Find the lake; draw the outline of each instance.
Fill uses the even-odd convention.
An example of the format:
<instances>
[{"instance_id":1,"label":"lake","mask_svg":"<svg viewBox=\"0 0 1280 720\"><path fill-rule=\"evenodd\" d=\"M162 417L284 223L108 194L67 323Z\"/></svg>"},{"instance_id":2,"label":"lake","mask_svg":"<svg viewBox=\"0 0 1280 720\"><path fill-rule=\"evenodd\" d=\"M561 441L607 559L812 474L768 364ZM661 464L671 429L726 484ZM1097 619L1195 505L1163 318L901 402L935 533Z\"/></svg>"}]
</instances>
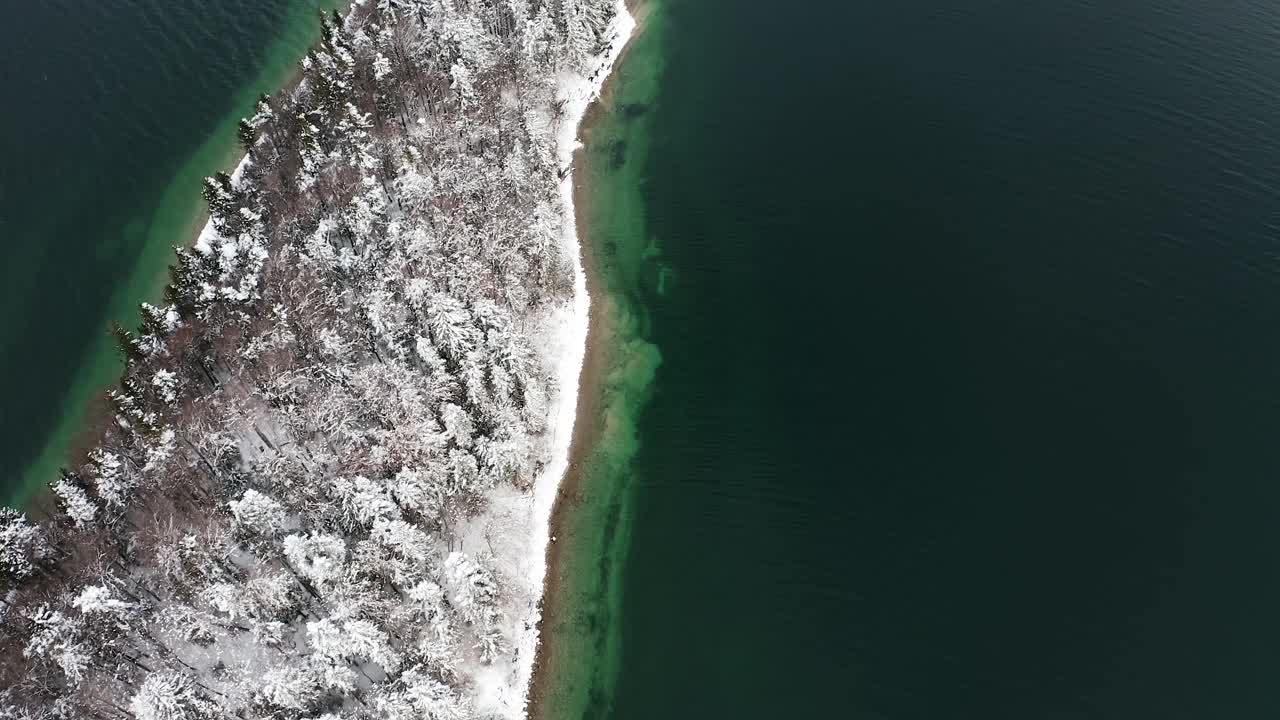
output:
<instances>
[{"instance_id":1,"label":"lake","mask_svg":"<svg viewBox=\"0 0 1280 720\"><path fill-rule=\"evenodd\" d=\"M0 116L0 233L7 261L0 265L0 307L6 329L0 352L0 454L6 471L0 490L13 502L20 502L55 477L87 420L103 412L95 398L117 379L122 366L108 333L111 319L135 328L139 301L158 301L174 245L188 244L202 223L201 178L236 163L236 120L250 113L258 95L282 87L309 45L319 37L318 9L339 3L316 0L117 0L94 3L48 0L37 2L0 2L0 76L5 77L7 104Z\"/></svg>"},{"instance_id":2,"label":"lake","mask_svg":"<svg viewBox=\"0 0 1280 720\"><path fill-rule=\"evenodd\" d=\"M588 551L598 566L575 590L581 611L567 621L593 670L566 674L579 695L570 715L597 719L839 717L896 720L952 718L1271 718L1280 714L1280 442L1280 8L1264 2L917 0L897 4L848 0L665 0L649 5L657 31L628 56L607 113L590 140L591 246L619 322L604 392L607 421L587 499L599 505Z\"/></svg>"}]
</instances>

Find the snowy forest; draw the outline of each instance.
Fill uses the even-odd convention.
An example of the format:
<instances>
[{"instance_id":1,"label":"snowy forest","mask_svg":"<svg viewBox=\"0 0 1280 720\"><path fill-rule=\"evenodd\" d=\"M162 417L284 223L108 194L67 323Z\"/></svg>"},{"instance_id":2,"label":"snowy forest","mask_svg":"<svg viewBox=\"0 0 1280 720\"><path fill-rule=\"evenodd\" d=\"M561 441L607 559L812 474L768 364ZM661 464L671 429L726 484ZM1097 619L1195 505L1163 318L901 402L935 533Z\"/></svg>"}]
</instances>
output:
<instances>
[{"instance_id":1,"label":"snowy forest","mask_svg":"<svg viewBox=\"0 0 1280 720\"><path fill-rule=\"evenodd\" d=\"M37 521L14 509L0 509L0 720L84 718L152 720L291 718L425 720L521 716L531 649L524 643L538 598L514 577L509 556L524 539L502 536L503 519L529 504L530 486L548 462L548 403L555 389L547 338L575 291L562 186L570 170L556 148L566 117L563 87L592 73L617 13L613 0L366 0L345 15L321 15L322 41L302 61L299 85L260 102L239 127L246 158L235 174L219 173L204 183L210 223L193 247L178 248L163 302L143 305L137 331L114 328L127 368L110 398L115 415L92 449L50 484L57 511Z\"/></svg>"}]
</instances>

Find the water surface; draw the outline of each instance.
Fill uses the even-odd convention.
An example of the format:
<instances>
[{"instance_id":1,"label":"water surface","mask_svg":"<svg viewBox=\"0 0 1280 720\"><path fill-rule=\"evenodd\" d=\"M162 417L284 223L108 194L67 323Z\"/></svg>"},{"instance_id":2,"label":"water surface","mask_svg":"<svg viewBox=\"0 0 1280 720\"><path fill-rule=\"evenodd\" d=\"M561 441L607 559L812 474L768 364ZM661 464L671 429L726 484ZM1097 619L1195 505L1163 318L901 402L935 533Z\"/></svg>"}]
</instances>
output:
<instances>
[{"instance_id":1,"label":"water surface","mask_svg":"<svg viewBox=\"0 0 1280 720\"><path fill-rule=\"evenodd\" d=\"M5 79L6 108L0 115L0 233L6 260L0 264L0 315L5 329L0 349L0 459L5 471L0 493L15 500L52 478L81 429L94 394L118 377L120 366L107 333L111 318L132 329L137 323L137 302L157 299L173 246L188 243L199 224L201 178L234 162L236 119L250 112L255 98L282 85L319 31L316 10L340 4L334 0L119 0L96 2L0 0L0 76Z\"/></svg>"},{"instance_id":2,"label":"water surface","mask_svg":"<svg viewBox=\"0 0 1280 720\"><path fill-rule=\"evenodd\" d=\"M643 200L621 210L649 252L631 255L637 279L619 292L645 321L634 332L661 355L621 473L627 492L617 610L580 617L582 628L613 622L616 676L595 686L583 718L838 717L903 720L950 718L1272 718L1280 714L1280 442L1280 7L1265 2L920 0L898 4L852 0L663 0L662 78L640 121L619 102L591 151ZM592 230L595 252L615 253L618 232ZM616 142L639 121L643 141ZM624 192L604 181L601 198Z\"/></svg>"}]
</instances>

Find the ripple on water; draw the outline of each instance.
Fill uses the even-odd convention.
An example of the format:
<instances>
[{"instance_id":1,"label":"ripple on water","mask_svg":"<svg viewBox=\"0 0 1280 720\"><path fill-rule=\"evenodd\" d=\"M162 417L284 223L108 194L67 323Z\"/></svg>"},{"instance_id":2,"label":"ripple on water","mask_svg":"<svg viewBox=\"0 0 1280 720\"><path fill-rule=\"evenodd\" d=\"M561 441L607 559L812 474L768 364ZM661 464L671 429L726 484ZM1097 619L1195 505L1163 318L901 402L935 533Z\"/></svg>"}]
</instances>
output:
<instances>
[{"instance_id":1,"label":"ripple on water","mask_svg":"<svg viewBox=\"0 0 1280 720\"><path fill-rule=\"evenodd\" d=\"M6 161L0 164L0 235L21 240L6 245L6 262L0 265L0 298L11 340L0 344L0 457L8 468L30 467L23 485L36 486L50 479L94 389L113 380L118 370L105 330L108 316L133 326L138 301L152 298L171 255L169 247L183 242L199 203L200 177L224 166L235 145L235 119L250 112L256 96L284 82L318 32L315 8L334 4L315 0L132 0L105 4L51 0L8 11L0 29L0 69L6 69L6 97L22 112L0 112L0 136L22 140L6 147ZM11 472L6 483L20 483L21 473Z\"/></svg>"}]
</instances>

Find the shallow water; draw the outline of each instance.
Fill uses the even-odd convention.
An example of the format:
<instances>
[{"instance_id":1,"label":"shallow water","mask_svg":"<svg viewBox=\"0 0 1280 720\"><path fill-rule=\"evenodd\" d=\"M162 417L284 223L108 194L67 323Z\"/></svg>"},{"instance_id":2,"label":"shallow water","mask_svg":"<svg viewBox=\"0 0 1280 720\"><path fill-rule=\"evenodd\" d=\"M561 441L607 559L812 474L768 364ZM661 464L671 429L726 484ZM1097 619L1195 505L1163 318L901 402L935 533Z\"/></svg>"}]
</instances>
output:
<instances>
[{"instance_id":1,"label":"shallow water","mask_svg":"<svg viewBox=\"0 0 1280 720\"><path fill-rule=\"evenodd\" d=\"M107 332L111 318L132 329L137 323L137 302L156 299L174 246L190 241L203 205L199 194L202 177L234 163L236 120L251 111L256 96L280 87L319 32L316 10L341 3L317 0L128 0L104 4L51 0L0 7L0 74L5 78L6 108L0 115L0 230L6 261L0 265L0 299L5 329L0 351L0 461L6 470L0 490L16 502L55 475L85 418L95 393L116 378L121 367Z\"/></svg>"},{"instance_id":2,"label":"shallow water","mask_svg":"<svg viewBox=\"0 0 1280 720\"><path fill-rule=\"evenodd\" d=\"M605 385L633 429L601 444L597 488L599 533L581 547L584 580L575 625L584 671L563 676L582 700L562 718L1271 718L1280 712L1274 681L1280 671L1280 346L1280 8L1261 2L909 2L664 0L660 38L627 59L619 92L662 62L656 92L618 103L588 144L593 160L591 241L626 318L612 367L626 368L631 347L645 361Z\"/></svg>"},{"instance_id":3,"label":"shallow water","mask_svg":"<svg viewBox=\"0 0 1280 720\"><path fill-rule=\"evenodd\" d=\"M650 329L649 313L642 300L660 272L660 256L647 235L643 219L644 158L648 155L648 111L662 74L661 50L666 16L650 12L644 32L634 38L599 103L589 116L574 181L588 190L579 199L580 237L592 287L592 348L580 392L587 397L591 413L576 420L589 426L589 449L581 453L582 475L572 492L559 498L571 507L556 530L556 562L549 588L554 615L543 623L543 642L549 645L552 681L547 684L537 718L551 719L606 716L611 706L621 653L621 593L636 483L632 468L639 446L636 424L662 359L658 347L646 339ZM657 1L650 0L645 9L657 10Z\"/></svg>"}]
</instances>

